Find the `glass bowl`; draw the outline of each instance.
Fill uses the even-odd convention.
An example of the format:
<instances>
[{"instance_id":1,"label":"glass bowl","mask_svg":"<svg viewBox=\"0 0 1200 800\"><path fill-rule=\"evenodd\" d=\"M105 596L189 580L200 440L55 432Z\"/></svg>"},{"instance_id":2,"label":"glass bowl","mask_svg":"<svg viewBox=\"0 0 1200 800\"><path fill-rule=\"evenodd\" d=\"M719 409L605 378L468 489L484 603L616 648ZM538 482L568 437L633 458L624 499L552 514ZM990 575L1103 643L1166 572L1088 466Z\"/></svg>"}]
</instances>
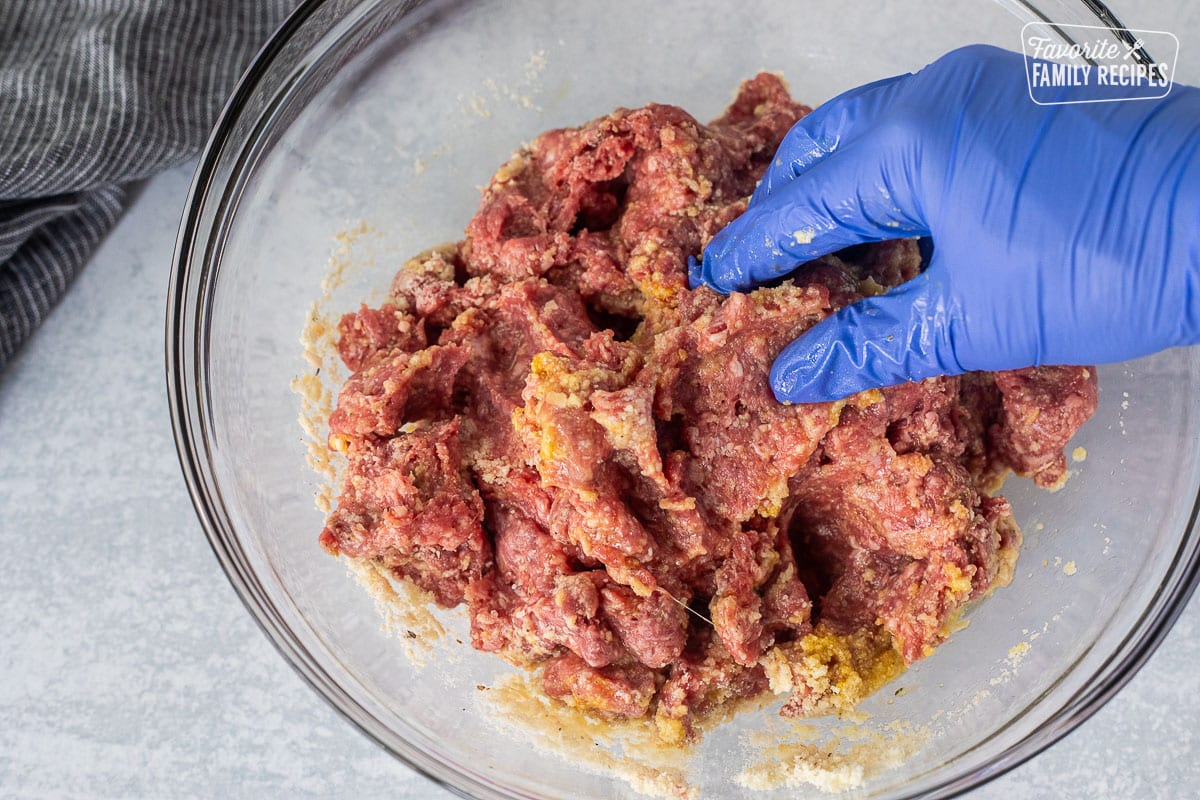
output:
<instances>
[{"instance_id":1,"label":"glass bowl","mask_svg":"<svg viewBox=\"0 0 1200 800\"><path fill-rule=\"evenodd\" d=\"M229 104L197 169L178 241L168 307L167 366L172 414L182 467L203 526L230 580L266 634L317 692L379 744L431 778L474 798L636 797L629 784L573 758L545 757L524 733L499 734L478 689L515 670L452 640L461 637L461 619L443 614L449 634L424 668L404 657L405 637L382 631L374 600L316 542L324 517L312 501L323 480L309 468L293 379L314 374L298 340L311 313L339 313L381 296L399 263L432 245L457 239L478 204L478 189L519 144L547 128L579 124L617 107L669 101L710 120L731 100L738 82L763 69L783 72L796 98L814 105L851 86L921 66L955 46L983 41L1019 50L1022 24L1043 22L1045 36L1066 36L1054 23L1117 25L1096 2L788 2L781 0L634 2L311 0L302 5L260 55ZM1067 486L1052 495L1014 478L1004 487L1027 538L1013 584L970 610L967 628L864 705L870 719L852 731L840 720L817 721L806 735L900 739L899 730L920 732L918 750L890 769L865 774L853 797L950 796L979 784L1039 752L1090 716L1128 680L1160 642L1194 587L1197 576L1196 508L1200 471L1195 391L1200 385L1200 351L1191 348L1100 369L1101 406L1070 446L1078 458ZM792 797L793 789L751 793L735 779L771 736L784 735L772 707L741 715L706 738L688 776L706 797Z\"/></svg>"}]
</instances>

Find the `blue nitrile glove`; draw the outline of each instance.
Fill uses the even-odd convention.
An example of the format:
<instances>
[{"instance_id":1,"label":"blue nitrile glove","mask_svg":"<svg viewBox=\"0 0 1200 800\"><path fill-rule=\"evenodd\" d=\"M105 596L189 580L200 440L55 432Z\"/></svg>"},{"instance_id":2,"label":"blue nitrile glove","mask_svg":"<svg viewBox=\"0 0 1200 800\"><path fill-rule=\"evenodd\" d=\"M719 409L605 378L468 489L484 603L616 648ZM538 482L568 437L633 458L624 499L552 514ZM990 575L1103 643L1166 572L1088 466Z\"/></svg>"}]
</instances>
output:
<instances>
[{"instance_id":1,"label":"blue nitrile glove","mask_svg":"<svg viewBox=\"0 0 1200 800\"><path fill-rule=\"evenodd\" d=\"M923 274L882 296L864 299L818 324L782 351L771 372L772 387L782 401L807 402L837 399L865 389L971 370L1003 370L1043 364L1087 364L1120 361L1200 339L1200 89L1175 85L1165 99L1041 106L1029 97L1022 56L992 47L974 46L952 52L922 70L856 88L820 106L789 132L744 214L711 240L690 278L726 293L787 275L803 262L856 243L913 236L932 236L933 254Z\"/></svg>"}]
</instances>

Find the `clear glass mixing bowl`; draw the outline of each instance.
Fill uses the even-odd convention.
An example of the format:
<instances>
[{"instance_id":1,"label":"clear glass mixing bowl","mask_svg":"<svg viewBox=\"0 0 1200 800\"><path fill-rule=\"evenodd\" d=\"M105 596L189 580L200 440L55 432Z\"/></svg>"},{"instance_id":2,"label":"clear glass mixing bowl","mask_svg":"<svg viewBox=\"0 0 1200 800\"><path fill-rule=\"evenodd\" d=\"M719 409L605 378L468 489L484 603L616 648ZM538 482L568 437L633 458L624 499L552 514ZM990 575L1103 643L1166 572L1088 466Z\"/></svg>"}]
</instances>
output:
<instances>
[{"instance_id":1,"label":"clear glass mixing bowl","mask_svg":"<svg viewBox=\"0 0 1200 800\"><path fill-rule=\"evenodd\" d=\"M741 80L764 68L784 73L796 97L813 105L855 84L919 67L957 45L984 41L1019 50L1022 23L1043 20L1047 36L1067 35L1051 23L1116 24L1095 2L792 2L777 0L636 2L312 0L302 6L256 60L215 131L196 175L178 242L168 313L167 367L173 417L183 470L211 544L246 605L281 652L324 698L385 748L437 781L477 798L634 797L626 783L535 752L521 735L499 735L472 698L507 666L460 645L423 670L399 655L402 642L382 631L371 598L316 543L323 520L312 499L319 480L307 465L292 378L312 372L297 340L326 272L337 233L361 225L341 277L322 307L341 312L382 293L399 262L436 243L457 239L478 204L478 189L518 144L551 127L578 124L615 108L659 101L682 105L703 121L719 114ZM1005 488L1027 537L1015 581L969 613L969 626L926 660L866 704L874 727L899 719L930 730L932 738L902 765L867 780L854 797L948 796L978 784L1036 754L1084 720L1124 684L1162 638L1195 585L1197 574L1196 502L1200 476L1196 391L1200 384L1200 350L1192 349L1100 369L1100 409L1071 445L1087 450L1066 488L1050 495L1014 478ZM747 746L741 735L769 724L772 708L744 715L706 741L692 775L707 797L750 795L733 780ZM762 797L794 797L783 789Z\"/></svg>"}]
</instances>

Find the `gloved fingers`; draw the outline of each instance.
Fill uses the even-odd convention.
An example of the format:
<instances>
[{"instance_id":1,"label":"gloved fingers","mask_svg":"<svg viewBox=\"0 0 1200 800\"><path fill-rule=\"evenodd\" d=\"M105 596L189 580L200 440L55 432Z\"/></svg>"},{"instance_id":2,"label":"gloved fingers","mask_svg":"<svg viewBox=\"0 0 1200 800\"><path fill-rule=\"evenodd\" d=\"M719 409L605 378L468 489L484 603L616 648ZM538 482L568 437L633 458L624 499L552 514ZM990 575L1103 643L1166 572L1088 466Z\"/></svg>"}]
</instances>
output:
<instances>
[{"instance_id":1,"label":"gloved fingers","mask_svg":"<svg viewBox=\"0 0 1200 800\"><path fill-rule=\"evenodd\" d=\"M960 328L960 310L935 264L926 272L886 294L866 299L845 307L818 323L782 350L774 363L769 377L776 397L783 402L823 402L841 399L865 390L895 385L938 375L955 375L967 371L960 363L961 353L956 353L955 330Z\"/></svg>"},{"instance_id":2,"label":"gloved fingers","mask_svg":"<svg viewBox=\"0 0 1200 800\"><path fill-rule=\"evenodd\" d=\"M692 286L706 284L721 292L742 290L783 277L800 264L851 245L872 241L930 235L916 200L913 148L903 146L895 136L865 137L844 146L806 169L801 176L748 206L747 210L720 232L705 247L702 262L688 265Z\"/></svg>"},{"instance_id":3,"label":"gloved fingers","mask_svg":"<svg viewBox=\"0 0 1200 800\"><path fill-rule=\"evenodd\" d=\"M784 187L808 169L869 129L894 100L894 95L912 75L904 74L883 79L851 89L825 102L795 124L785 136L752 195L751 204L759 202Z\"/></svg>"}]
</instances>

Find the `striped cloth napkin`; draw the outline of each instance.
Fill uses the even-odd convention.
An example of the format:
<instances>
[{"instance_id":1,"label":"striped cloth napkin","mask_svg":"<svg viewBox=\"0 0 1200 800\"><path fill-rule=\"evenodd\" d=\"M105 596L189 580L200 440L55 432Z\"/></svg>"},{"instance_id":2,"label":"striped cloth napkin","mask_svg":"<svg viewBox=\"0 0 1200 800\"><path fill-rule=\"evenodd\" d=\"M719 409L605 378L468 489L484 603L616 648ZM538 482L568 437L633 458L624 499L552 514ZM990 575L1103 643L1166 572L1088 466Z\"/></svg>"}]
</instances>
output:
<instances>
[{"instance_id":1,"label":"striped cloth napkin","mask_svg":"<svg viewBox=\"0 0 1200 800\"><path fill-rule=\"evenodd\" d=\"M242 70L298 0L0 0L0 370L7 363L59 298L121 212L127 185L196 155Z\"/></svg>"}]
</instances>

